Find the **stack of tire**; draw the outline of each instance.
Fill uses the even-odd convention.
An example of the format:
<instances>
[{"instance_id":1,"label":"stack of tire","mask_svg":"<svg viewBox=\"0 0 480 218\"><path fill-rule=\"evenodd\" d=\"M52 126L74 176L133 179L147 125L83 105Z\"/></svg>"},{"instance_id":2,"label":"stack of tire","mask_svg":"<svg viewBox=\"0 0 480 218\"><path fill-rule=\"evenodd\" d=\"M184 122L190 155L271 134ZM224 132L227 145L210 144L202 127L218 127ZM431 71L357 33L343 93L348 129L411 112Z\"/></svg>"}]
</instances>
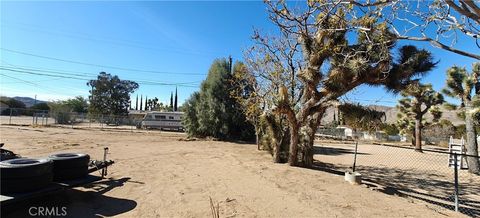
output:
<instances>
[{"instance_id":1,"label":"stack of tire","mask_svg":"<svg viewBox=\"0 0 480 218\"><path fill-rule=\"evenodd\" d=\"M0 193L3 194L18 193L29 192L41 189L48 186L53 181L62 181L78 179L86 177L88 174L88 167L90 159L90 156L86 154L76 153L63 153L61 154L55 154L46 159L26 158L20 158L2 161L0 161Z\"/></svg>"},{"instance_id":2,"label":"stack of tire","mask_svg":"<svg viewBox=\"0 0 480 218\"><path fill-rule=\"evenodd\" d=\"M43 188L47 186L52 182L53 176L53 161L46 159L22 158L13 159L0 162L0 168L1 188L0 190L1 194L16 193L27 192L37 190Z\"/></svg>"},{"instance_id":3,"label":"stack of tire","mask_svg":"<svg viewBox=\"0 0 480 218\"><path fill-rule=\"evenodd\" d=\"M71 180L75 179L84 178L88 173L88 166L90 161L90 157L88 154L74 153L62 153L60 154L56 154L49 156L49 159L53 161L53 169L54 181L58 181Z\"/></svg>"}]
</instances>

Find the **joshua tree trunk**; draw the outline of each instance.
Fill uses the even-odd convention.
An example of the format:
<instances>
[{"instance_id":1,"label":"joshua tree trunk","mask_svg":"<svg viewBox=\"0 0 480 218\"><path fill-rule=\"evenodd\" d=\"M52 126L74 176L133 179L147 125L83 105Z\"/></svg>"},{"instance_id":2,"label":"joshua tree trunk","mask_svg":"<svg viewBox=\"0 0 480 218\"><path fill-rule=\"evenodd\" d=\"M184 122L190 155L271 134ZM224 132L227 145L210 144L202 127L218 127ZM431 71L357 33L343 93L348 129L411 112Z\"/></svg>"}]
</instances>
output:
<instances>
[{"instance_id":1,"label":"joshua tree trunk","mask_svg":"<svg viewBox=\"0 0 480 218\"><path fill-rule=\"evenodd\" d=\"M260 150L260 146L259 139L258 130L256 127L255 134L256 139L254 140L256 140L257 150Z\"/></svg>"},{"instance_id":2,"label":"joshua tree trunk","mask_svg":"<svg viewBox=\"0 0 480 218\"><path fill-rule=\"evenodd\" d=\"M271 134L272 139L271 142L273 145L273 159L274 163L280 163L281 161L280 152L281 154L281 146L282 140L279 140L279 135L281 134L277 131L279 131L278 126L273 115L268 115L270 116L266 116L266 119L268 127L267 126L270 136ZM258 140L258 133L257 135L257 142Z\"/></svg>"},{"instance_id":3,"label":"joshua tree trunk","mask_svg":"<svg viewBox=\"0 0 480 218\"><path fill-rule=\"evenodd\" d=\"M415 128L412 132L411 145L411 146L415 146L415 137L416 139L415 134Z\"/></svg>"},{"instance_id":4,"label":"joshua tree trunk","mask_svg":"<svg viewBox=\"0 0 480 218\"><path fill-rule=\"evenodd\" d=\"M415 120L415 151L422 152L421 135L421 130L422 126L421 121L422 119L417 117Z\"/></svg>"},{"instance_id":5,"label":"joshua tree trunk","mask_svg":"<svg viewBox=\"0 0 480 218\"><path fill-rule=\"evenodd\" d=\"M299 125L295 123L293 124L291 124L290 133L290 138L289 153L288 162L290 166L295 166L297 165L298 153L299 132Z\"/></svg>"},{"instance_id":6,"label":"joshua tree trunk","mask_svg":"<svg viewBox=\"0 0 480 218\"><path fill-rule=\"evenodd\" d=\"M478 146L476 138L476 132L474 126L474 122L471 111L472 107L470 102L467 102L465 107L466 111L465 115L466 129L466 144L467 154L470 155L477 156L475 157L467 157L468 169L470 173L480 174L480 165L478 155L479 155L478 150Z\"/></svg>"},{"instance_id":7,"label":"joshua tree trunk","mask_svg":"<svg viewBox=\"0 0 480 218\"><path fill-rule=\"evenodd\" d=\"M274 163L279 163L281 162L280 153L281 153L280 144L278 141L274 140L274 144L273 157Z\"/></svg>"},{"instance_id":8,"label":"joshua tree trunk","mask_svg":"<svg viewBox=\"0 0 480 218\"><path fill-rule=\"evenodd\" d=\"M317 130L321 120L326 109L322 109L319 111L312 115L311 119L308 120L308 124L306 127L306 134L304 142L305 143L303 152L302 156L302 160L303 166L308 168L312 167L314 158L314 148L315 134Z\"/></svg>"},{"instance_id":9,"label":"joshua tree trunk","mask_svg":"<svg viewBox=\"0 0 480 218\"><path fill-rule=\"evenodd\" d=\"M314 148L314 144L315 134L316 128L311 125L310 125L306 127L307 129L304 142L302 153L302 163L303 167L307 167L308 168L312 166L313 164Z\"/></svg>"}]
</instances>

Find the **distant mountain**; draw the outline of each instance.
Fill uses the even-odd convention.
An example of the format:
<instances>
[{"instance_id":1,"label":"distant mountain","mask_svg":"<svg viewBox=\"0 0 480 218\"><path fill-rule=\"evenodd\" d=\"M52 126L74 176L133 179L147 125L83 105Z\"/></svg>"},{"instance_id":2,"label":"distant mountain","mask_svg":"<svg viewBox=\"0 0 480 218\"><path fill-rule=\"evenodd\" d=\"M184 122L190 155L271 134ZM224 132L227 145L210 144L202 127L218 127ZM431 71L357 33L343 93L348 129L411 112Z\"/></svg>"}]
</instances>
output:
<instances>
[{"instance_id":1,"label":"distant mountain","mask_svg":"<svg viewBox=\"0 0 480 218\"><path fill-rule=\"evenodd\" d=\"M386 113L386 123L395 123L397 120L398 109L396 107L392 107L380 105L371 105L367 106L378 111L381 111ZM447 110L446 109L442 107L441 109L443 113L441 119L449 120L450 121L455 125L465 124L464 123L464 121L457 117L457 111L453 111ZM322 118L322 123L324 124L332 122L335 115L335 119L338 119L338 111L336 111L336 109L332 107L332 108L327 109L327 110L323 119ZM427 120L431 120L432 118L427 112L426 118Z\"/></svg>"},{"instance_id":2,"label":"distant mountain","mask_svg":"<svg viewBox=\"0 0 480 218\"><path fill-rule=\"evenodd\" d=\"M35 103L35 99L33 98L27 97L23 97L15 96L17 97L13 97L13 99L23 102L25 104L27 108L33 106ZM47 103L47 101L38 100L37 98L36 102L37 104L40 103Z\"/></svg>"}]
</instances>

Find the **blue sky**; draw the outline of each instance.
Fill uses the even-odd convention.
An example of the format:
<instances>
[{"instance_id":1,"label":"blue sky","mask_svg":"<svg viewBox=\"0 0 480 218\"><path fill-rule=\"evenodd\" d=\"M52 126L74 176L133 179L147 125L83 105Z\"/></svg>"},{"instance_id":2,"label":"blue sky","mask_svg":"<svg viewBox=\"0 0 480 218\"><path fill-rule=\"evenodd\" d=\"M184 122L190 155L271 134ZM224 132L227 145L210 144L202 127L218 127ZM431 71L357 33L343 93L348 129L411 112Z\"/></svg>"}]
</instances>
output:
<instances>
[{"instance_id":1,"label":"blue sky","mask_svg":"<svg viewBox=\"0 0 480 218\"><path fill-rule=\"evenodd\" d=\"M1 95L37 97L42 100L66 99L79 95L87 97L89 88L85 85L88 79L93 79L98 72L103 71L117 75L121 78L139 81L153 81L156 85L140 84L140 88L135 94L151 97L157 97L163 102L169 101L170 93L178 86L179 102L183 102L193 92L197 90L200 83L205 77L212 60L232 55L234 61L242 59L242 51L253 43L250 39L254 27L268 32L275 29L268 19L265 5L259 1L237 2L218 1L200 2L35 2L9 2L1 1L0 45L3 49L0 53L1 66L36 70L45 74L62 74L66 77L73 77L77 79L52 77L0 70ZM439 66L425 78L424 82L431 82L437 90L444 86L445 70L454 64L470 68L474 60L432 47L425 43L402 42L398 44L413 44L430 50L440 62ZM397 97L386 93L382 88L361 87L349 94L348 98L367 104L395 105ZM480 51L464 39L460 38L459 46L473 52Z\"/></svg>"}]
</instances>

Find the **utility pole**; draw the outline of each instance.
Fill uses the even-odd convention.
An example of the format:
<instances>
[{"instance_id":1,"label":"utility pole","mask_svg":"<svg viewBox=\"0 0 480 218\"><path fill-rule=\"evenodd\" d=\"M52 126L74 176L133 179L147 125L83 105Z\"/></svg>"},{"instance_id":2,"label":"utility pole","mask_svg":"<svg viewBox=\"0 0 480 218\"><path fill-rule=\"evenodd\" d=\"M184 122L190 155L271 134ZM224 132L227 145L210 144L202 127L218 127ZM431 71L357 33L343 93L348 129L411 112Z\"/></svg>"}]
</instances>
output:
<instances>
[{"instance_id":1,"label":"utility pole","mask_svg":"<svg viewBox=\"0 0 480 218\"><path fill-rule=\"evenodd\" d=\"M37 95L35 93L35 98L34 105L38 104L37 103Z\"/></svg>"}]
</instances>

